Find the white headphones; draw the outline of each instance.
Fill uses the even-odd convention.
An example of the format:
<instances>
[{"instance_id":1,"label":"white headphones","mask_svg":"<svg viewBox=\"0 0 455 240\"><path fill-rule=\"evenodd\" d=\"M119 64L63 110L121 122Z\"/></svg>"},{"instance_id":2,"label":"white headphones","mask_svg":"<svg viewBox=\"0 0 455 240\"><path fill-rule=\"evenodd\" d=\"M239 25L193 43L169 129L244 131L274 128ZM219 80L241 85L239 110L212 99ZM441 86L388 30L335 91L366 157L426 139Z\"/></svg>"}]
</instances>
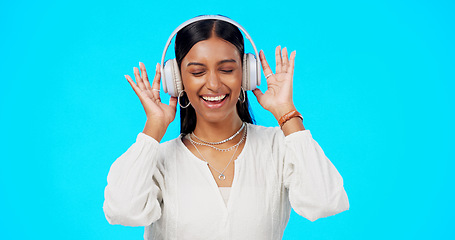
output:
<instances>
[{"instance_id":1,"label":"white headphones","mask_svg":"<svg viewBox=\"0 0 455 240\"><path fill-rule=\"evenodd\" d=\"M174 36L183 28L192 23L202 20L212 19L215 20L221 20L232 24L240 29L244 33L246 38L250 41L254 49L255 55L250 53L244 54L243 63L243 68L242 87L246 90L255 90L261 83L260 61L256 59L258 53L255 45L250 36L242 26L233 20L223 16L215 15L205 15L203 16L199 16L186 21L175 29L170 36L165 46L162 56L161 63L162 83L164 92L170 94L171 96L178 97L183 90L183 86L179 69L176 59L169 59L164 64L164 59L168 48Z\"/></svg>"}]
</instances>

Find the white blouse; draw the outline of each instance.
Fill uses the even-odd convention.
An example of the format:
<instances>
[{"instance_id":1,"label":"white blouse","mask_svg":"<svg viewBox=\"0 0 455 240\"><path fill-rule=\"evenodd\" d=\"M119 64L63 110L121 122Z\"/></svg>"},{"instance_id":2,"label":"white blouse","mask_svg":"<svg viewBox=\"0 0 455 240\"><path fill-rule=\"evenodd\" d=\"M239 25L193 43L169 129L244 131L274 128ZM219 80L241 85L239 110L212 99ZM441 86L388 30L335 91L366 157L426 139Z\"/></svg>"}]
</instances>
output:
<instances>
[{"instance_id":1,"label":"white blouse","mask_svg":"<svg viewBox=\"0 0 455 240\"><path fill-rule=\"evenodd\" d=\"M308 130L301 131L285 136L280 129L248 124L248 133L244 148L234 163L234 177L232 185L226 194L217 185L206 163L195 156L181 141L181 136L173 140L160 144L150 136L139 133L135 143L113 163L108 175L108 184L105 190L104 212L109 223L130 226L145 226L144 240L167 239L281 239L290 216L291 206L300 215L312 221L348 210L349 204L342 178Z\"/></svg>"},{"instance_id":2,"label":"white blouse","mask_svg":"<svg viewBox=\"0 0 455 240\"><path fill-rule=\"evenodd\" d=\"M223 199L226 205L227 205L228 199L229 199L230 191L231 187L219 187L220 192Z\"/></svg>"}]
</instances>

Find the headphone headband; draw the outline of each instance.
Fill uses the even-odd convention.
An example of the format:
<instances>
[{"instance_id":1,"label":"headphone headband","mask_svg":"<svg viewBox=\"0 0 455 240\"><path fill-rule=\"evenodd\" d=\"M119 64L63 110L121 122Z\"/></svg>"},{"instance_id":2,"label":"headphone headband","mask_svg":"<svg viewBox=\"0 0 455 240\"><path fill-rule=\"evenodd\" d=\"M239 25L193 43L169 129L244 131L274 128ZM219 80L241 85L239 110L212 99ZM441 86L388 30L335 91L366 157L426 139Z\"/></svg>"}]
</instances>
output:
<instances>
[{"instance_id":1,"label":"headphone headband","mask_svg":"<svg viewBox=\"0 0 455 240\"><path fill-rule=\"evenodd\" d=\"M260 85L261 76L259 55L256 47L253 41L248 33L240 24L233 20L229 18L223 16L217 15L201 15L203 16L198 16L188 20L183 23L176 28L172 33L168 39L164 48L161 60L160 68L162 77L164 72L164 61L167 50L170 45L173 38L179 31L188 25L195 22L203 20L221 20L230 23L240 29L245 35L245 36L250 42L254 50L257 61L256 60L257 76L257 85ZM164 91L167 92L166 81L162 81Z\"/></svg>"}]
</instances>

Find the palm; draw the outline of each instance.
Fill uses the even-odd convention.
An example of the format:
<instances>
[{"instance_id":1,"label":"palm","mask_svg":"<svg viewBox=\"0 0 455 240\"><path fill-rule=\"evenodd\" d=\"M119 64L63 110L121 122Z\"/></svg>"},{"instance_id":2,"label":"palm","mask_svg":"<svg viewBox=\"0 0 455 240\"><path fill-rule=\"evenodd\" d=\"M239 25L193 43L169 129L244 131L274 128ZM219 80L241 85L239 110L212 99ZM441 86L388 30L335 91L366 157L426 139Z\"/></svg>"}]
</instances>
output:
<instances>
[{"instance_id":1,"label":"palm","mask_svg":"<svg viewBox=\"0 0 455 240\"><path fill-rule=\"evenodd\" d=\"M267 82L268 88L264 94L259 102L265 109L270 110L276 105L277 106L286 104L292 100L292 75L288 73L280 73L275 75L268 78Z\"/></svg>"},{"instance_id":2,"label":"palm","mask_svg":"<svg viewBox=\"0 0 455 240\"><path fill-rule=\"evenodd\" d=\"M134 68L134 74L136 79L136 83L132 80L130 76L126 75L125 76L128 81L139 98L143 106L147 116L147 119L155 121L160 124L167 126L174 120L176 111L176 104L177 102L175 97L171 97L169 104L165 104L161 102L159 90L160 88L160 73L158 65L157 68L154 80L152 86L150 85L145 67L141 62L140 65L142 77L138 70L140 69Z\"/></svg>"},{"instance_id":3,"label":"palm","mask_svg":"<svg viewBox=\"0 0 455 240\"><path fill-rule=\"evenodd\" d=\"M175 116L175 108L160 101L155 98L153 94L153 90L151 90L147 89L140 92L141 97L143 98L146 104L145 104L144 108L146 112L148 118L161 118L165 120L165 122L169 123L172 122Z\"/></svg>"},{"instance_id":4,"label":"palm","mask_svg":"<svg viewBox=\"0 0 455 240\"><path fill-rule=\"evenodd\" d=\"M273 113L284 106L288 107L293 106L292 93L292 87L295 55L295 51L291 53L290 60L287 55L287 50L285 47L282 52L280 47L277 47L275 52L276 62L276 72L274 75L268 64L262 51L260 53L260 57L264 73L267 77L267 89L265 93L263 93L258 89L254 90L254 94L255 94L261 106Z\"/></svg>"}]
</instances>

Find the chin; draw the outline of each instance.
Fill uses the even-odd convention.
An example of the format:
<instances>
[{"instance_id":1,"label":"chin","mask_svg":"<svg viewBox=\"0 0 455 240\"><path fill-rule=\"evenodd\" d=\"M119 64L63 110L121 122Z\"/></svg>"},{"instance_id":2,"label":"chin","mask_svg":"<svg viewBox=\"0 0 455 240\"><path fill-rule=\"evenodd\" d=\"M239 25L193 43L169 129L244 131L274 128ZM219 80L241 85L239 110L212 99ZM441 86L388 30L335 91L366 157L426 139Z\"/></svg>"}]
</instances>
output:
<instances>
[{"instance_id":1,"label":"chin","mask_svg":"<svg viewBox=\"0 0 455 240\"><path fill-rule=\"evenodd\" d=\"M198 119L202 118L203 120L207 122L214 123L224 122L228 120L233 121L237 118L239 118L236 107L235 103L233 106L228 109L204 109L204 111L197 112L197 117Z\"/></svg>"},{"instance_id":2,"label":"chin","mask_svg":"<svg viewBox=\"0 0 455 240\"><path fill-rule=\"evenodd\" d=\"M205 112L204 114L200 114L198 115L198 119L200 118L204 119L204 121L212 123L216 123L223 122L227 120L231 120L233 118L229 116L231 116L234 114L223 111L213 111L209 112ZM236 112L233 113L237 116Z\"/></svg>"}]
</instances>

